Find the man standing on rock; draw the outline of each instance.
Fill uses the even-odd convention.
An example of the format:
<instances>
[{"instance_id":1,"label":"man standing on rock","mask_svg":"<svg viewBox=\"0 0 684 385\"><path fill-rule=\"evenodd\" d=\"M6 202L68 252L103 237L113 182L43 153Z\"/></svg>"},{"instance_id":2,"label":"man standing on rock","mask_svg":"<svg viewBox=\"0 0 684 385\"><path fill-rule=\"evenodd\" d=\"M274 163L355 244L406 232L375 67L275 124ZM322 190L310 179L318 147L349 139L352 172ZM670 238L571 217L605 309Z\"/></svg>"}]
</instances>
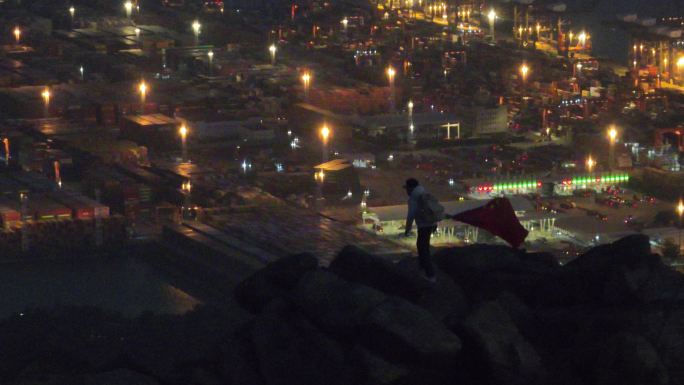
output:
<instances>
[{"instance_id":1,"label":"man standing on rock","mask_svg":"<svg viewBox=\"0 0 684 385\"><path fill-rule=\"evenodd\" d=\"M436 282L436 278L431 260L430 249L430 245L431 235L436 231L438 222L444 218L444 209L431 194L427 193L423 186L422 187L414 177L406 180L404 187L409 197L408 202L408 210L405 229L405 235L409 237L415 219L418 230L417 245L420 266L424 271L424 278L432 283Z\"/></svg>"}]
</instances>

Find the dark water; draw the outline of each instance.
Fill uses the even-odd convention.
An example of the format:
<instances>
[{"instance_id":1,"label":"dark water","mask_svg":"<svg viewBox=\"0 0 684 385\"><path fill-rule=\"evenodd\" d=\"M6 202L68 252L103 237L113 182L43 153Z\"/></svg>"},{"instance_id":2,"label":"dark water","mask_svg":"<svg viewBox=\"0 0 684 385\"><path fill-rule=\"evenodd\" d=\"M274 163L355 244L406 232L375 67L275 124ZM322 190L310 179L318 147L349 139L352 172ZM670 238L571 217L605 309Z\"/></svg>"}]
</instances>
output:
<instances>
[{"instance_id":1,"label":"dark water","mask_svg":"<svg viewBox=\"0 0 684 385\"><path fill-rule=\"evenodd\" d=\"M583 9L587 11L569 12L568 16L572 21L573 29L578 31L584 28L591 34L593 41L593 50L595 56L607 58L622 64L628 64L628 59L631 42L629 34L619 29L612 28L604 22L609 21L614 21L617 14L627 14L636 13L641 18L674 15L678 16L684 13L684 0L595 0L566 0L569 11Z\"/></svg>"},{"instance_id":2,"label":"dark water","mask_svg":"<svg viewBox=\"0 0 684 385\"><path fill-rule=\"evenodd\" d=\"M101 259L91 259L75 261L42 261L0 265L0 318L21 312L30 307L50 308L61 305L94 306L108 310L119 312L127 316L135 316L145 311L177 314L187 312L200 302L193 297L169 284L169 280L162 274L138 259L126 257Z\"/></svg>"}]
</instances>

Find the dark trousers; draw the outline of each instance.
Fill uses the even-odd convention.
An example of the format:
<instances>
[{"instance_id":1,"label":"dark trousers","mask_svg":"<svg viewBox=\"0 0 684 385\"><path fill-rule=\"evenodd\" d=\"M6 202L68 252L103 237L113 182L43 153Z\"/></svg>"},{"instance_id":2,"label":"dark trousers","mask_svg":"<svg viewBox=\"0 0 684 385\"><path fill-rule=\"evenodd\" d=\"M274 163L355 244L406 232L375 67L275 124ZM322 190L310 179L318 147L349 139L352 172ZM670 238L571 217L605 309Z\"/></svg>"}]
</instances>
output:
<instances>
[{"instance_id":1,"label":"dark trousers","mask_svg":"<svg viewBox=\"0 0 684 385\"><path fill-rule=\"evenodd\" d=\"M432 277L435 275L433 266L431 261L430 246L431 235L436 231L436 226L432 226L428 227L418 228L417 246L419 258L419 262L421 267L425 272L428 277Z\"/></svg>"}]
</instances>

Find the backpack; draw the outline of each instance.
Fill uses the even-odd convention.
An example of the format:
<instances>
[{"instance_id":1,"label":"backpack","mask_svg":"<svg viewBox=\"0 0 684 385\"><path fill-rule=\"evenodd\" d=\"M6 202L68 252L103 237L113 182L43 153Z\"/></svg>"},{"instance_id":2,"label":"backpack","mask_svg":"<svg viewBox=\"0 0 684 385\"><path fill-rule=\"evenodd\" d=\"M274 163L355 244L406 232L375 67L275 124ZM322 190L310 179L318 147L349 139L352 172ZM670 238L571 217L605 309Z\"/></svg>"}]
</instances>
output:
<instances>
[{"instance_id":1,"label":"backpack","mask_svg":"<svg viewBox=\"0 0 684 385\"><path fill-rule=\"evenodd\" d=\"M419 201L419 205L418 210L416 217L417 221L424 223L428 223L433 224L438 222L444 219L445 215L445 209L434 196L428 193L423 193Z\"/></svg>"}]
</instances>

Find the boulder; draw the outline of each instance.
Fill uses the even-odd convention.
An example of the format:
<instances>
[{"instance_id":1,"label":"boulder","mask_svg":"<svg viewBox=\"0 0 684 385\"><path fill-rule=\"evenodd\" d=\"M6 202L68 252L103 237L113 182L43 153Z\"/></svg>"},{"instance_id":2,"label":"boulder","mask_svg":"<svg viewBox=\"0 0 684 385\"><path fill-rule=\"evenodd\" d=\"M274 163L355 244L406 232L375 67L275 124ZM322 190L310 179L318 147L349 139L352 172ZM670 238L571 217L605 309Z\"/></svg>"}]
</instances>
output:
<instances>
[{"instance_id":1,"label":"boulder","mask_svg":"<svg viewBox=\"0 0 684 385\"><path fill-rule=\"evenodd\" d=\"M424 309L400 298L390 297L371 311L361 332L362 341L368 348L382 356L401 362L408 362L442 366L452 365L458 357L461 350L461 340L441 322Z\"/></svg>"},{"instance_id":2,"label":"boulder","mask_svg":"<svg viewBox=\"0 0 684 385\"><path fill-rule=\"evenodd\" d=\"M608 338L605 342L597 360L595 369L597 374L595 384L600 385L610 385L614 384L633 385L649 384L654 385L664 385L669 383L668 373L658 354L650 342L640 335L628 333L618 333Z\"/></svg>"},{"instance_id":3,"label":"boulder","mask_svg":"<svg viewBox=\"0 0 684 385\"><path fill-rule=\"evenodd\" d=\"M566 266L572 269L576 269L584 272L596 274L603 274L610 270L620 267L631 269L645 268L650 269L654 267L662 267L663 264L659 256L651 253L649 237L642 234L634 234L620 239L610 244L602 245L595 247L571 261Z\"/></svg>"},{"instance_id":4,"label":"boulder","mask_svg":"<svg viewBox=\"0 0 684 385\"><path fill-rule=\"evenodd\" d=\"M111 371L93 374L82 375L72 383L82 385L157 385L157 381L150 377L127 369L117 369Z\"/></svg>"},{"instance_id":5,"label":"boulder","mask_svg":"<svg viewBox=\"0 0 684 385\"><path fill-rule=\"evenodd\" d=\"M413 273L386 259L370 254L355 246L345 246L330 265L328 269L346 280L363 284L372 287L389 295L398 296L413 302L419 301L425 290L430 290L430 283Z\"/></svg>"},{"instance_id":6,"label":"boulder","mask_svg":"<svg viewBox=\"0 0 684 385\"><path fill-rule=\"evenodd\" d=\"M462 326L463 337L487 372L490 376L490 380L494 383L499 383L503 380L509 381L515 378L533 378L541 372L541 359L534 347L524 339L508 314L499 303L493 301L481 304L467 317Z\"/></svg>"},{"instance_id":7,"label":"boulder","mask_svg":"<svg viewBox=\"0 0 684 385\"><path fill-rule=\"evenodd\" d=\"M251 339L252 329L254 326L254 322L249 322L232 334L229 339L223 342L219 347L219 355L217 367L220 376L226 385L240 385L244 384L257 385L264 385L265 383L260 373L259 363L257 358L255 349Z\"/></svg>"},{"instance_id":8,"label":"boulder","mask_svg":"<svg viewBox=\"0 0 684 385\"><path fill-rule=\"evenodd\" d=\"M322 384L337 385L348 385L356 382L357 373L346 359L346 352L342 345L327 336L312 324L290 304L282 300L274 300L264 308L263 312L256 318L251 335L259 365L260 371L266 385L318 385Z\"/></svg>"},{"instance_id":9,"label":"boulder","mask_svg":"<svg viewBox=\"0 0 684 385\"><path fill-rule=\"evenodd\" d=\"M345 281L330 272L320 270L306 273L292 292L292 299L302 312L318 326L325 331L339 335L353 335L360 327L370 311L386 299L386 295L372 288L355 283Z\"/></svg>"},{"instance_id":10,"label":"boulder","mask_svg":"<svg viewBox=\"0 0 684 385\"><path fill-rule=\"evenodd\" d=\"M126 369L117 369L101 373L69 374L49 374L34 378L17 378L11 385L65 385L69 384L84 385L157 385L158 383L155 379L137 372Z\"/></svg>"},{"instance_id":11,"label":"boulder","mask_svg":"<svg viewBox=\"0 0 684 385\"><path fill-rule=\"evenodd\" d=\"M410 373L410 371L407 367L400 364L390 362L361 346L357 345L352 350L352 355L357 359L357 364L361 369L362 373L361 380L361 384L372 385L393 385L406 383Z\"/></svg>"},{"instance_id":12,"label":"boulder","mask_svg":"<svg viewBox=\"0 0 684 385\"><path fill-rule=\"evenodd\" d=\"M264 268L258 271L237 285L234 291L235 298L239 303L251 312L256 313L262 310L264 306L272 300L276 298L287 296L290 290L294 288L301 277L307 272L318 269L318 260L311 254L303 253L282 258L276 261L271 263Z\"/></svg>"},{"instance_id":13,"label":"boulder","mask_svg":"<svg viewBox=\"0 0 684 385\"><path fill-rule=\"evenodd\" d=\"M450 276L460 286L464 289L467 296L471 301L480 298L486 298L480 290L489 288L482 286L482 282L495 271L513 277L519 274L531 276L547 274L556 270L558 266L553 266L547 259L537 256L530 256L523 251L513 249L507 246L495 245L479 245L444 249L437 251L434 256L434 261L436 265ZM498 292L507 288L502 286L501 290L494 290L487 295L494 298Z\"/></svg>"},{"instance_id":14,"label":"boulder","mask_svg":"<svg viewBox=\"0 0 684 385\"><path fill-rule=\"evenodd\" d=\"M451 315L464 316L469 306L468 301L462 289L451 280L449 276L436 269L437 280L436 284L427 281L423 278L416 259L412 258L407 258L395 263L368 253L354 246L346 246L330 265L330 270L346 280L372 287L389 295L403 298L428 310L440 320L444 320Z\"/></svg>"},{"instance_id":15,"label":"boulder","mask_svg":"<svg viewBox=\"0 0 684 385\"><path fill-rule=\"evenodd\" d=\"M521 261L529 265L534 265L542 267L552 268L556 268L560 266L559 262L553 254L545 252L533 252L531 253L518 253L517 255Z\"/></svg>"},{"instance_id":16,"label":"boulder","mask_svg":"<svg viewBox=\"0 0 684 385\"><path fill-rule=\"evenodd\" d=\"M436 283L432 283L423 289L418 299L414 303L424 308L434 315L439 320L444 321L449 318L452 319L461 319L465 317L469 309L469 301L461 287L455 283L451 277L443 272L439 269L435 267L435 272L437 280ZM397 266L410 272L413 278L418 277L422 278L423 273L416 258L405 258L397 264Z\"/></svg>"}]
</instances>

